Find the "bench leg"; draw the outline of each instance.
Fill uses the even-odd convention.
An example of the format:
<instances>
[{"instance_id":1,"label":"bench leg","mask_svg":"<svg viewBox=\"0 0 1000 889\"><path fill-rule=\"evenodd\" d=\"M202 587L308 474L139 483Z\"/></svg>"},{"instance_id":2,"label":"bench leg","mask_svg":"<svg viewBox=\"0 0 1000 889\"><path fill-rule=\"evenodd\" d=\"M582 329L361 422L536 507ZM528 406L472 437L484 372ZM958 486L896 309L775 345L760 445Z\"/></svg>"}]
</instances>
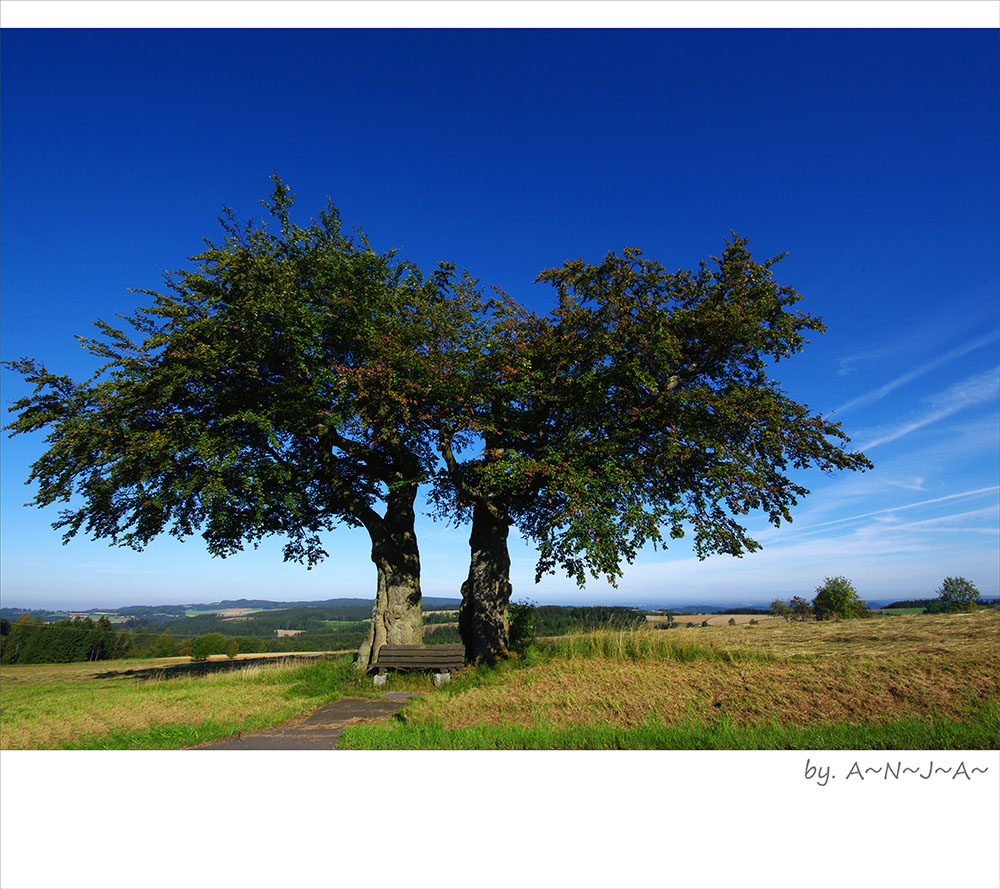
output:
<instances>
[{"instance_id":1,"label":"bench leg","mask_svg":"<svg viewBox=\"0 0 1000 889\"><path fill-rule=\"evenodd\" d=\"M451 675L449 671L444 673L436 673L434 676L434 686L438 688L451 681Z\"/></svg>"},{"instance_id":2,"label":"bench leg","mask_svg":"<svg viewBox=\"0 0 1000 889\"><path fill-rule=\"evenodd\" d=\"M373 677L373 682L374 686L379 687L384 686L386 683L388 678L386 673L376 673Z\"/></svg>"}]
</instances>

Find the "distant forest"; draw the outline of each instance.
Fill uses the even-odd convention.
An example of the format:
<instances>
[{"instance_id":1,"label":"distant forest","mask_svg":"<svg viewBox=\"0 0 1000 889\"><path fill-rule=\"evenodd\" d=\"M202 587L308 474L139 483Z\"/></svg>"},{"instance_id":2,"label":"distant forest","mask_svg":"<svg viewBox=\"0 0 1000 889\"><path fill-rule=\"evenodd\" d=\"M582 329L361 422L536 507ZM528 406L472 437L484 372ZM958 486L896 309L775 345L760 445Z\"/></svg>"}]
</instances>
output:
<instances>
[{"instance_id":1,"label":"distant forest","mask_svg":"<svg viewBox=\"0 0 1000 889\"><path fill-rule=\"evenodd\" d=\"M321 605L308 603L289 608L274 609L275 603L242 600L211 604L212 608L251 608L264 603L272 608L243 617L223 618L214 612L186 617L187 609L197 610L197 606L133 606L115 611L116 624L105 614L96 619L88 616L52 620L53 611L33 614L8 608L0 622L0 664L53 663L121 658L171 657L190 654L206 636L223 637L225 642L216 653L223 653L235 641L237 653L324 651L358 648L366 635L373 603L365 600L345 600L353 604ZM456 600L430 601L428 610L456 607ZM294 631L280 636L278 630Z\"/></svg>"},{"instance_id":2,"label":"distant forest","mask_svg":"<svg viewBox=\"0 0 1000 889\"><path fill-rule=\"evenodd\" d=\"M121 658L147 658L223 652L246 653L348 650L360 646L368 630L372 604L364 600L355 600L356 604L309 604L279 609L272 608L246 616L223 618L217 612L186 616L196 606L133 606L116 611L119 622L114 625L108 616L51 620L52 613L31 615L19 611L16 619L3 618L0 622L0 664L54 663ZM534 611L535 635L556 635L596 628L635 628L645 622L644 614L631 608L614 606L535 606ZM432 601L427 610L425 644L461 642L457 627L438 624L456 622L457 614L434 614L435 610L454 611L459 603L454 600ZM253 608L260 603L250 600L213 603L212 608ZM278 636L278 630L295 632Z\"/></svg>"},{"instance_id":3,"label":"distant forest","mask_svg":"<svg viewBox=\"0 0 1000 889\"><path fill-rule=\"evenodd\" d=\"M131 606L109 613L67 617L65 612L31 612L7 608L0 611L0 664L62 663L93 660L215 654L352 650L359 647L367 634L373 603L362 599L341 599L318 603L283 603L290 607L276 608L277 603L258 600L230 600L209 605L161 606ZM566 606L545 605L532 607L533 635L554 636L597 629L634 629L644 624L647 611L621 606ZM457 599L425 599L425 645L461 642L457 626ZM255 608L263 609L250 615L224 618L214 612L186 616L189 610ZM937 600L917 599L893 602L885 608L928 608ZM769 614L767 608L729 608L731 614ZM686 612L660 608L653 613L680 616Z\"/></svg>"}]
</instances>

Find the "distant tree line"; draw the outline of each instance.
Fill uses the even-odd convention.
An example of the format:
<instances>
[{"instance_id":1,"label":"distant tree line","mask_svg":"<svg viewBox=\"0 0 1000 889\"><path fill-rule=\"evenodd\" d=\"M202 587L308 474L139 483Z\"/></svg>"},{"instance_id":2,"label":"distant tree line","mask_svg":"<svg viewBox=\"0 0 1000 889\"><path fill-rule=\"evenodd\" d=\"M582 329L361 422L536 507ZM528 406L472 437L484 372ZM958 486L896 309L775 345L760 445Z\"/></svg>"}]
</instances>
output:
<instances>
[{"instance_id":1,"label":"distant tree line","mask_svg":"<svg viewBox=\"0 0 1000 889\"><path fill-rule=\"evenodd\" d=\"M365 638L368 620L358 619L357 610L371 606L306 607L272 611L242 619L222 619L216 614L198 615L165 622L152 617L160 608L139 605L152 611L135 614L117 629L107 617L46 622L44 615L23 615L14 621L3 620L0 642L0 659L4 664L57 663L92 660L158 658L184 656L198 658L227 653L252 654L270 652L328 651L356 648ZM559 635L599 628L636 629L646 621L643 614L630 608L614 606L515 606L515 613L531 616L531 635ZM452 626L433 626L423 635L424 644L461 643L459 630ZM454 614L426 614L427 624L455 622ZM301 629L296 635L277 637L276 629Z\"/></svg>"},{"instance_id":2,"label":"distant tree line","mask_svg":"<svg viewBox=\"0 0 1000 889\"><path fill-rule=\"evenodd\" d=\"M321 632L305 632L292 636L265 638L243 635L218 632L175 634L168 628L150 632L128 628L117 630L106 617L94 621L88 617L47 623L42 617L23 616L14 622L4 620L0 628L0 664L59 663L129 658L157 658L189 655L197 657L225 653L233 642L238 652L249 653L346 650L357 647L365 636L365 624L360 622L343 631L326 629ZM212 637L208 644L204 637Z\"/></svg>"},{"instance_id":3,"label":"distant tree line","mask_svg":"<svg viewBox=\"0 0 1000 889\"><path fill-rule=\"evenodd\" d=\"M328 621L337 621L367 625L370 618L371 605L328 608L320 607L306 607L282 610L266 611L236 618L224 618L216 613L201 614L165 622L145 622L137 618L132 619L126 623L127 627L135 629L148 629L154 626L163 629L169 629L176 635L195 636L217 631L227 636L240 635L266 638L274 636L277 629L290 629L317 632L331 632L334 628Z\"/></svg>"},{"instance_id":4,"label":"distant tree line","mask_svg":"<svg viewBox=\"0 0 1000 889\"><path fill-rule=\"evenodd\" d=\"M102 617L95 621L89 617L47 623L41 618L23 616L12 622L4 621L6 632L1 635L0 663L66 663L76 661L95 661L123 657L129 643L118 634L108 618Z\"/></svg>"},{"instance_id":5,"label":"distant tree line","mask_svg":"<svg viewBox=\"0 0 1000 889\"><path fill-rule=\"evenodd\" d=\"M457 622L458 619L456 611L439 612L424 612L423 619L424 624L437 624L453 622Z\"/></svg>"},{"instance_id":6,"label":"distant tree line","mask_svg":"<svg viewBox=\"0 0 1000 889\"><path fill-rule=\"evenodd\" d=\"M558 606L544 605L534 607L534 630L537 635L557 635L601 628L626 629L635 629L645 623L645 615L631 608L618 606Z\"/></svg>"}]
</instances>

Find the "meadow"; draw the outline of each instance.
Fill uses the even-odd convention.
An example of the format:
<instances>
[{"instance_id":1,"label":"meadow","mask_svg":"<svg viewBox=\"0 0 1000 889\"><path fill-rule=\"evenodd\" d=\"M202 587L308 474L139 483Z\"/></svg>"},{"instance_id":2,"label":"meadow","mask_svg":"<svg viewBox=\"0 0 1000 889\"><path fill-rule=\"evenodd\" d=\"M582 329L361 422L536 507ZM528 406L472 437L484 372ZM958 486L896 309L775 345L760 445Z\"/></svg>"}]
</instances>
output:
<instances>
[{"instance_id":1,"label":"meadow","mask_svg":"<svg viewBox=\"0 0 1000 889\"><path fill-rule=\"evenodd\" d=\"M305 665L283 658L241 670L196 677L139 679L125 671L186 661L182 658L0 667L0 746L4 749L162 749L183 747L277 725L341 696L367 697L396 688L423 692L392 720L348 727L339 739L342 748L601 749L997 749L1000 739L1000 610L989 609L966 614L890 616L839 622L774 622L671 629L607 629L536 640L527 650L494 667L469 667L442 689L434 690L428 675L394 675L382 690L354 675L350 655Z\"/></svg>"},{"instance_id":2,"label":"meadow","mask_svg":"<svg viewBox=\"0 0 1000 889\"><path fill-rule=\"evenodd\" d=\"M557 749L584 748L729 749L993 749L1000 746L1000 612L994 609L967 614L903 616L848 621L724 625L670 630L603 631L540 641L523 656L489 670L470 671L437 694L416 700L390 722L347 728L339 741L344 748L402 748Z\"/></svg>"},{"instance_id":3,"label":"meadow","mask_svg":"<svg viewBox=\"0 0 1000 889\"><path fill-rule=\"evenodd\" d=\"M341 695L354 679L350 656L303 664L289 658L257 659L245 669L196 676L144 679L128 675L138 668L168 668L189 658L107 661L84 663L3 666L0 671L0 749L165 749L189 746L278 725Z\"/></svg>"}]
</instances>

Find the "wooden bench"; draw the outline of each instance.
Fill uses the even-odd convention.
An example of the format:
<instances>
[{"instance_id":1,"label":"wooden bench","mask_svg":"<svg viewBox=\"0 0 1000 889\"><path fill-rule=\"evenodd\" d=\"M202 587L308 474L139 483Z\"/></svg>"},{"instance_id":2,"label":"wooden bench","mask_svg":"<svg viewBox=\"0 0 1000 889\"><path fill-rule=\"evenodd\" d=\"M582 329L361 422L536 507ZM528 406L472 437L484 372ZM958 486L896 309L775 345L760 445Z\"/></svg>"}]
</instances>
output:
<instances>
[{"instance_id":1,"label":"wooden bench","mask_svg":"<svg viewBox=\"0 0 1000 889\"><path fill-rule=\"evenodd\" d=\"M374 673L376 684L382 684L385 680L379 681L377 677L382 676L390 669L399 671L420 670L434 670L439 676L448 677L440 680L436 677L435 684L439 685L450 679L450 674L465 666L465 652L463 643L424 646L420 645L383 645L379 650L376 662L369 667L369 672Z\"/></svg>"}]
</instances>

